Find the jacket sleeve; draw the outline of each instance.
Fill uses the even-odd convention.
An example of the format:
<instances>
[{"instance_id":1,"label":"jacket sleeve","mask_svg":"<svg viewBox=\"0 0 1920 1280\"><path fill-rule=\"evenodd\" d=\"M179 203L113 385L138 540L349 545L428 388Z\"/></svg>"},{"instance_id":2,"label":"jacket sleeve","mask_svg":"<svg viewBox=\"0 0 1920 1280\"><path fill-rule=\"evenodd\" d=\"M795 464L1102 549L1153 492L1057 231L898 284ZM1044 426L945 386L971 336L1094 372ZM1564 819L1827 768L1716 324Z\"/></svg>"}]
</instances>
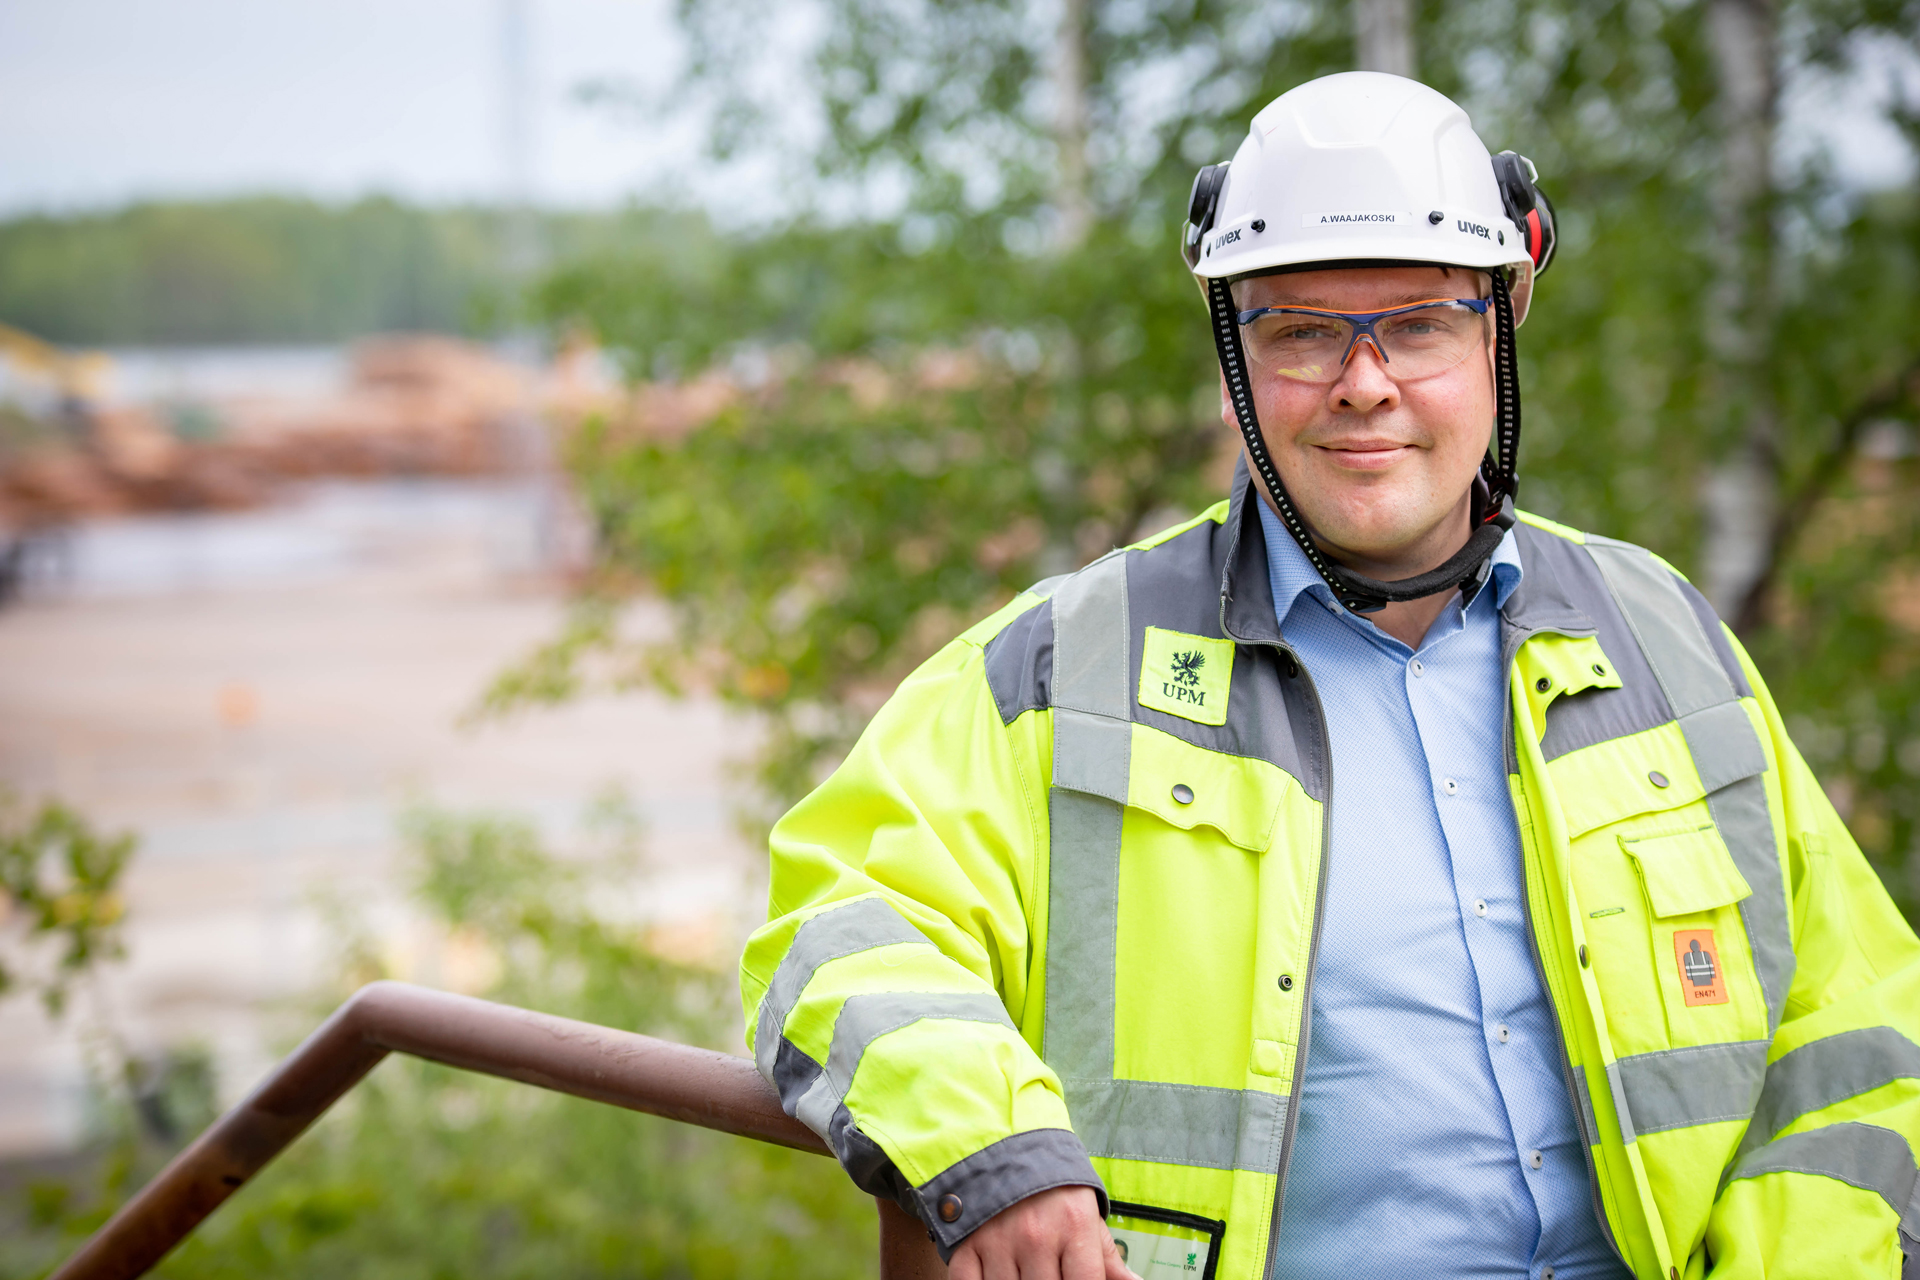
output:
<instances>
[{"instance_id":1,"label":"jacket sleeve","mask_svg":"<svg viewBox=\"0 0 1920 1280\"><path fill-rule=\"evenodd\" d=\"M1796 969L1752 1122L1727 1171L1707 1231L1707 1246L1717 1280L1752 1277L1920 1278L1920 1178L1914 1155L1920 1148L1920 945L1789 738L1756 670L1743 651L1740 656L1763 713L1780 784Z\"/></svg>"},{"instance_id":2,"label":"jacket sleeve","mask_svg":"<svg viewBox=\"0 0 1920 1280\"><path fill-rule=\"evenodd\" d=\"M1071 1131L1060 1083L1021 1030L1038 1037L1040 994L1030 989L1037 898L1044 893L1046 807L1037 765L1051 748L1045 715L1030 713L1004 725L984 672L980 626L945 648L901 686L832 777L776 824L771 837L770 921L750 938L742 963L742 996L755 1063L777 1089L784 1107L824 1139L862 1190L895 1199L927 1225L944 1259L972 1231L1009 1204L1050 1187L1085 1184L1106 1197L1083 1146Z\"/></svg>"}]
</instances>

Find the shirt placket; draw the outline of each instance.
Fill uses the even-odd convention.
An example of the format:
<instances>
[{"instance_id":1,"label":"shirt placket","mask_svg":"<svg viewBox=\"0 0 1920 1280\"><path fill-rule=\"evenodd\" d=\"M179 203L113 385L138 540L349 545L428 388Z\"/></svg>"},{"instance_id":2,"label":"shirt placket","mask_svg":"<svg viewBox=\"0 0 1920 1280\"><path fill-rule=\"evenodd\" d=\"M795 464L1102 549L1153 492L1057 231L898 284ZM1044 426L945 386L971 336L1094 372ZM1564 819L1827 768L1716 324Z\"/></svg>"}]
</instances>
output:
<instances>
[{"instance_id":1,"label":"shirt placket","mask_svg":"<svg viewBox=\"0 0 1920 1280\"><path fill-rule=\"evenodd\" d=\"M1434 687L1451 663L1468 661L1465 610L1456 605L1438 620L1420 649L1409 653L1405 676L1409 704L1427 761L1485 1032L1489 1059L1513 1139L1515 1155L1541 1224L1549 1218L1549 1162L1565 1159L1569 1153L1557 1150L1533 1101L1532 1081L1545 1045L1540 1010L1528 1007L1525 993L1490 989L1486 975L1513 972L1512 959L1495 953L1526 945L1514 869L1492 865L1492 852L1507 845L1490 837L1490 823L1511 821L1502 776L1484 760L1467 758L1462 747L1478 739L1471 727L1449 722L1461 715L1460 708L1440 706ZM1541 1240L1532 1271L1541 1280L1553 1280L1553 1241ZM1491 599L1474 601L1468 608L1492 609Z\"/></svg>"}]
</instances>

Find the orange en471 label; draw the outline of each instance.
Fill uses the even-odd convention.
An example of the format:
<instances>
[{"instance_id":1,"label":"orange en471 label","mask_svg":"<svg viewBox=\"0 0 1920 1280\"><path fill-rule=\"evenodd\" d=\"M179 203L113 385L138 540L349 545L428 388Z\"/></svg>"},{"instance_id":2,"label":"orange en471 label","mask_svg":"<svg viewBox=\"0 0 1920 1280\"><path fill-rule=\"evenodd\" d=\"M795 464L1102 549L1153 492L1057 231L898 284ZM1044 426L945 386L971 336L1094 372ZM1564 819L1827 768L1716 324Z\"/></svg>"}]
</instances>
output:
<instances>
[{"instance_id":1,"label":"orange en471 label","mask_svg":"<svg viewBox=\"0 0 1920 1280\"><path fill-rule=\"evenodd\" d=\"M1686 1005L1691 1006L1729 1003L1729 998L1720 957L1712 929L1676 931L1674 939L1680 982Z\"/></svg>"}]
</instances>

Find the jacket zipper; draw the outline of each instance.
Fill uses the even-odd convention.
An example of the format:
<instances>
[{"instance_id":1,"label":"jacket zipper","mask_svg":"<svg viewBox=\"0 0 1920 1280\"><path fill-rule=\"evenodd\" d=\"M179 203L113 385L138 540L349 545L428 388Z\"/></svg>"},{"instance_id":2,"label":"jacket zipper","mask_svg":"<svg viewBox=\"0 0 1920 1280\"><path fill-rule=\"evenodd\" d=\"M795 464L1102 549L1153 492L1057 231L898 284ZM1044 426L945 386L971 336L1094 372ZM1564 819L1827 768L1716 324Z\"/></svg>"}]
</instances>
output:
<instances>
[{"instance_id":1,"label":"jacket zipper","mask_svg":"<svg viewBox=\"0 0 1920 1280\"><path fill-rule=\"evenodd\" d=\"M1617 1240L1604 1206L1593 1147L1598 1142L1598 1133L1588 1134L1560 1010L1545 972L1525 860L1528 856L1527 841L1520 842L1523 861L1522 901L1526 919L1529 949L1542 990L1546 994L1554 1022L1559 1059L1576 1126L1582 1135L1581 1152L1588 1168L1591 1201L1606 1242L1627 1269L1632 1270ZM1538 635L1555 634L1576 638L1563 631L1544 629L1524 636L1503 672L1504 749L1518 761L1514 740L1514 710L1511 700L1511 665L1526 642ZM1533 844L1535 860L1539 857L1537 834Z\"/></svg>"}]
</instances>

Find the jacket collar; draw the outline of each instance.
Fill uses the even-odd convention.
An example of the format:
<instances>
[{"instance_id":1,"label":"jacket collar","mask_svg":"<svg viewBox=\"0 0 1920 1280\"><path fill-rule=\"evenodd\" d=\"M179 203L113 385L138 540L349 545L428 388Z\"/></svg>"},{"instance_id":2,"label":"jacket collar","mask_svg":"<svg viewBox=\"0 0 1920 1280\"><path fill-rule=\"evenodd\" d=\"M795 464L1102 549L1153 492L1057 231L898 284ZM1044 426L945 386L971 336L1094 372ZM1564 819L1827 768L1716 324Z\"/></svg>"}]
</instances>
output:
<instances>
[{"instance_id":1,"label":"jacket collar","mask_svg":"<svg viewBox=\"0 0 1920 1280\"><path fill-rule=\"evenodd\" d=\"M1523 521L1518 521L1512 532L1519 549L1523 572L1520 583L1505 603L1502 612L1507 632L1520 638L1545 631L1574 635L1594 635L1598 629L1591 615L1574 602L1564 581L1552 571L1552 565L1533 549L1539 539L1555 539L1557 535L1537 529Z\"/></svg>"},{"instance_id":2,"label":"jacket collar","mask_svg":"<svg viewBox=\"0 0 1920 1280\"><path fill-rule=\"evenodd\" d=\"M1266 539L1257 508L1258 499L1244 455L1236 463L1226 523L1227 545L1221 588L1221 624L1224 634L1239 643L1285 645L1275 611L1268 570Z\"/></svg>"}]
</instances>

